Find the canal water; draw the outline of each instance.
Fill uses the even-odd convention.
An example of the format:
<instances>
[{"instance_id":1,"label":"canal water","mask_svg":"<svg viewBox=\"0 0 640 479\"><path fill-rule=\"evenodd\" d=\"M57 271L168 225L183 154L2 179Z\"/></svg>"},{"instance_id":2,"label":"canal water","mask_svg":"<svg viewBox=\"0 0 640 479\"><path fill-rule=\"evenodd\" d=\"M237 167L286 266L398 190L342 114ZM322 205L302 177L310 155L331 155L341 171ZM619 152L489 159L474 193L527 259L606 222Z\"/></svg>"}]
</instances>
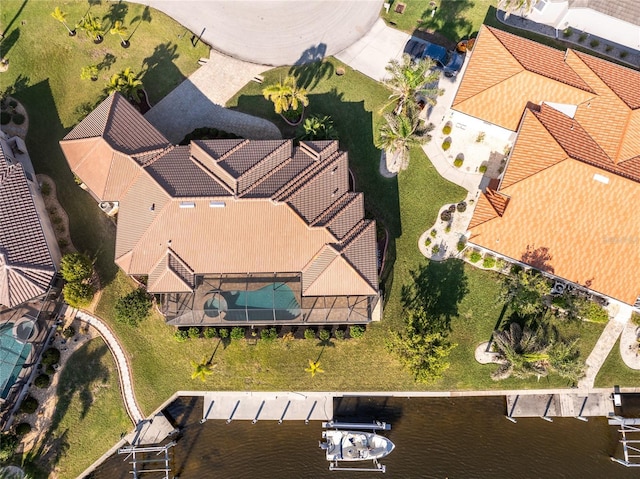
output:
<instances>
[{"instance_id":1,"label":"canal water","mask_svg":"<svg viewBox=\"0 0 640 479\"><path fill-rule=\"evenodd\" d=\"M212 478L254 479L258 478L287 479L356 478L383 477L401 479L430 478L437 479L535 479L542 478L611 479L640 478L640 470L629 469L610 461L611 454L621 458L617 428L608 426L605 418L590 418L587 423L571 418L556 418L552 424L539 418L519 419L516 425L506 419L504 397L452 398L350 398L336 401L335 418L364 421L378 420L392 423L392 430L384 433L397 445L391 455L381 461L387 468L387 473L330 472L322 450L318 446L322 430L319 422L290 421L279 425L274 421L260 421L255 425L248 421L208 421L202 425L202 398L181 398L166 410L182 430L176 445L172 450L172 474L181 479ZM132 478L124 456L113 455L92 477L98 479ZM145 479L164 476L149 473L141 476Z\"/></svg>"}]
</instances>

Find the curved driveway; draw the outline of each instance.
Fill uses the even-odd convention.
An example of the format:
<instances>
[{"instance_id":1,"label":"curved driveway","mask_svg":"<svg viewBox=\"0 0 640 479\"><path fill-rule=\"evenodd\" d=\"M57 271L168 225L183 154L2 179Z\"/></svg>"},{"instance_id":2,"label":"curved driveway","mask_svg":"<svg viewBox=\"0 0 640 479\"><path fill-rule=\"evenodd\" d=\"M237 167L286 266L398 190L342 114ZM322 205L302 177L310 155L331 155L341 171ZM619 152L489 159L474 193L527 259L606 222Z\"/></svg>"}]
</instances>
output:
<instances>
[{"instance_id":1,"label":"curved driveway","mask_svg":"<svg viewBox=\"0 0 640 479\"><path fill-rule=\"evenodd\" d=\"M257 0L245 1L223 0L131 0L137 3L148 5L167 14L196 34L215 49L233 57L251 62L276 66L297 64L336 54L358 40L369 31L379 16L384 0L361 0L339 1L311 0Z\"/></svg>"}]
</instances>

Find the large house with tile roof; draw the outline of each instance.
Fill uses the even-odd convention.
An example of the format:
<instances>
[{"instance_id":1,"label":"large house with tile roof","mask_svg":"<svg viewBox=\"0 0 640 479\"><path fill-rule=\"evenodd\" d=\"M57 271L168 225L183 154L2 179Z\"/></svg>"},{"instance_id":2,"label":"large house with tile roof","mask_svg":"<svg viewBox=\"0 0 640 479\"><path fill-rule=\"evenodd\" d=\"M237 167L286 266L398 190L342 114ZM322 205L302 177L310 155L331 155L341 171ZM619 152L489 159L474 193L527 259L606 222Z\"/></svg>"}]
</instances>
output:
<instances>
[{"instance_id":1,"label":"large house with tile roof","mask_svg":"<svg viewBox=\"0 0 640 479\"><path fill-rule=\"evenodd\" d=\"M115 261L125 273L146 282L148 292L156 294L170 323L181 326L249 322L253 324L328 323L365 323L380 318L377 247L375 222L364 218L364 195L350 191L347 153L339 150L337 141L302 142L297 146L290 140L196 140L185 146L173 146L118 93L111 95L59 142L73 173L80 178L97 201L110 203L118 207Z\"/></svg>"},{"instance_id":2,"label":"large house with tile roof","mask_svg":"<svg viewBox=\"0 0 640 479\"><path fill-rule=\"evenodd\" d=\"M473 246L501 257L531 265L554 277L561 278L603 296L637 307L640 294L640 218L637 213L637 202L640 196L640 72L570 49L562 52L490 27L482 26L452 107L459 114L518 134L499 182L492 182L478 199L468 230L469 241Z\"/></svg>"},{"instance_id":3,"label":"large house with tile roof","mask_svg":"<svg viewBox=\"0 0 640 479\"><path fill-rule=\"evenodd\" d=\"M34 177L34 173L27 155L26 148L21 138L7 136L4 132L0 132L0 310L13 309L29 301L40 299L46 295L55 276L60 257L59 249Z\"/></svg>"}]
</instances>

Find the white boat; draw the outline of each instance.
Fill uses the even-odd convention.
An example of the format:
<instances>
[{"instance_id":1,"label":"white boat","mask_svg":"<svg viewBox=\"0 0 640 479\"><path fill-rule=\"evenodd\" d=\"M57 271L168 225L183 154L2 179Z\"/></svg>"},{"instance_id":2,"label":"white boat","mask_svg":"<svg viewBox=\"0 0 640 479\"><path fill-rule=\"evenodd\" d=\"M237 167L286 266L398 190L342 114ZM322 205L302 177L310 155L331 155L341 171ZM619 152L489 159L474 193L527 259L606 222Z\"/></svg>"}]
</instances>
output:
<instances>
[{"instance_id":1,"label":"white boat","mask_svg":"<svg viewBox=\"0 0 640 479\"><path fill-rule=\"evenodd\" d=\"M374 432L367 432L344 430L324 430L322 436L327 442L319 444L326 452L326 456L327 460L332 462L339 461L353 461L376 460L380 459L391 453L395 446L388 438L378 435Z\"/></svg>"}]
</instances>

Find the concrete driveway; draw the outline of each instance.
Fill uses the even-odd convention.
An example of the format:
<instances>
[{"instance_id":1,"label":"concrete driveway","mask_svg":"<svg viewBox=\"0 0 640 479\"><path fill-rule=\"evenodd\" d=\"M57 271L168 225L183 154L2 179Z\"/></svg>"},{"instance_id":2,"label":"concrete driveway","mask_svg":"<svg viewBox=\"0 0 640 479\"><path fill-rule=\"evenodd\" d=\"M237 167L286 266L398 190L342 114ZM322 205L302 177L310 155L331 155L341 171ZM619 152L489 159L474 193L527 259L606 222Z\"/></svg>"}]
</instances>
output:
<instances>
[{"instance_id":1,"label":"concrete driveway","mask_svg":"<svg viewBox=\"0 0 640 479\"><path fill-rule=\"evenodd\" d=\"M377 81L384 79L387 75L385 68L391 59L397 58L401 57L406 43L411 37L411 35L389 27L384 22L382 19L378 19L371 30L365 35L350 46L334 56L338 59L364 74Z\"/></svg>"},{"instance_id":2,"label":"concrete driveway","mask_svg":"<svg viewBox=\"0 0 640 479\"><path fill-rule=\"evenodd\" d=\"M279 66L307 62L333 55L349 46L368 32L376 21L382 8L383 0L328 1L324 0L254 0L250 1L216 0L131 0L137 3L148 5L167 14L196 34L215 49L228 55L254 63Z\"/></svg>"}]
</instances>

